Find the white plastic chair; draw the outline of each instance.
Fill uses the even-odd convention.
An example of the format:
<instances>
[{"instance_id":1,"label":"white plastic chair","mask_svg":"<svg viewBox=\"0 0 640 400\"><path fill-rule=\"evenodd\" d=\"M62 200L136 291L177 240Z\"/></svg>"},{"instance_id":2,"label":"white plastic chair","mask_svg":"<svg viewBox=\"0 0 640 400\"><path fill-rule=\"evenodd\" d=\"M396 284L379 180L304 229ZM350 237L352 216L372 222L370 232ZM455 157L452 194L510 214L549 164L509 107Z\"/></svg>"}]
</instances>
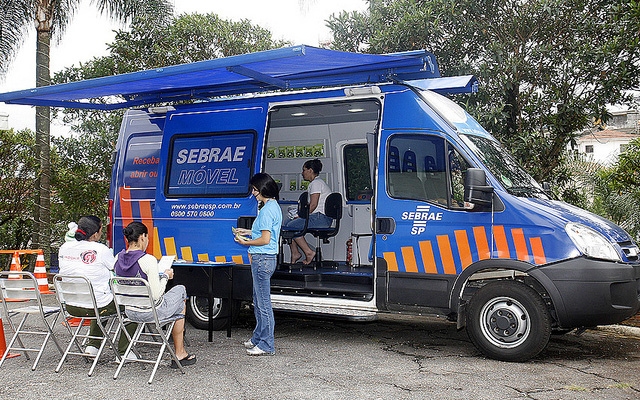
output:
<instances>
[{"instance_id":1,"label":"white plastic chair","mask_svg":"<svg viewBox=\"0 0 640 400\"><path fill-rule=\"evenodd\" d=\"M0 271L0 289L4 311L10 326L14 333L8 344L6 349L0 360L0 368L11 350L23 352L26 358L30 360L29 353L38 353L31 369L35 370L49 340L52 339L61 355L63 351L53 331L55 325L61 313L60 307L48 306L43 305L36 278L31 273L24 271ZM39 347L28 347L23 340L26 336L39 337L43 339ZM39 320L41 326L24 326L30 314ZM23 316L17 326L12 319ZM11 300L20 300L20 302L11 302Z\"/></svg>"},{"instance_id":2,"label":"white plastic chair","mask_svg":"<svg viewBox=\"0 0 640 400\"><path fill-rule=\"evenodd\" d=\"M185 371L168 341L176 321L184 317L177 316L168 320L159 320L155 307L150 286L147 281L141 278L131 278L117 277L110 280L110 285L113 293L119 320L121 333L126 335L130 340L129 345L119 364L113 378L116 380L125 362L137 362L155 365L148 381L151 385L165 350L168 349L172 358L184 375ZM126 356L139 344L161 347L155 360L141 358L130 360ZM152 312L153 318L152 322L135 320L126 317L120 306L148 309ZM134 322L138 325L133 337L130 337L124 326L129 322Z\"/></svg>"},{"instance_id":3,"label":"white plastic chair","mask_svg":"<svg viewBox=\"0 0 640 400\"><path fill-rule=\"evenodd\" d=\"M59 372L68 355L72 355L81 356L87 359L93 358L93 362L87 376L92 376L94 370L101 355L105 347L108 346L114 351L117 360L120 361L120 357L114 344L115 337L117 336L117 331L118 323L117 314L104 315L100 315L91 283L85 276L78 276L57 274L53 279L57 298L67 319L72 318L80 318L80 322L72 335L72 338L65 351L55 371ZM72 314L67 307L68 303L82 304L86 304L85 308L93 308L93 316ZM98 351L95 355L84 353L82 350L88 339L95 339L100 340L100 345ZM102 336L90 336L89 327L83 326L86 320L93 321L94 319L102 332ZM71 351L74 345L78 351ZM82 339L80 343L77 339Z\"/></svg>"}]
</instances>

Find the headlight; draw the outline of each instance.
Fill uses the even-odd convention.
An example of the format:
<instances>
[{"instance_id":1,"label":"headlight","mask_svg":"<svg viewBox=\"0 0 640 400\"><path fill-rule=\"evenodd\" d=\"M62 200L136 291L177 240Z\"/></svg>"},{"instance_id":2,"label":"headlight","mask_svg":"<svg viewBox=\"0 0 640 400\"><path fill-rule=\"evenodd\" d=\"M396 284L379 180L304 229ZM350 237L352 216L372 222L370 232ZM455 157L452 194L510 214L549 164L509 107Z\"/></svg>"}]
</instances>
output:
<instances>
[{"instance_id":1,"label":"headlight","mask_svg":"<svg viewBox=\"0 0 640 400\"><path fill-rule=\"evenodd\" d=\"M621 261L620 255L613 245L602 235L589 227L576 223L568 223L565 228L566 232L573 242L582 253L589 257L617 261Z\"/></svg>"}]
</instances>

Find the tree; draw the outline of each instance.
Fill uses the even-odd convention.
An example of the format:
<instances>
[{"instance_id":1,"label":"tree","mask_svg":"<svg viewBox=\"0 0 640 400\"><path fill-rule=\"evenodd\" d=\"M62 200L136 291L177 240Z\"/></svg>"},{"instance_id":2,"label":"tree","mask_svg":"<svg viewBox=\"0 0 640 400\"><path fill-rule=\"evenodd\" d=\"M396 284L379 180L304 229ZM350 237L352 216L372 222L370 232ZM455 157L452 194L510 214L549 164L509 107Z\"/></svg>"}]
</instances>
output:
<instances>
[{"instance_id":1,"label":"tree","mask_svg":"<svg viewBox=\"0 0 640 400\"><path fill-rule=\"evenodd\" d=\"M122 73L211 59L277 48L289 44L284 41L274 41L269 30L253 25L247 20L234 21L222 19L215 14L182 14L160 25L151 19L140 19L133 23L129 31L118 31L114 43L109 45L110 59L113 63L114 73Z\"/></svg>"},{"instance_id":2,"label":"tree","mask_svg":"<svg viewBox=\"0 0 640 400\"><path fill-rule=\"evenodd\" d=\"M23 41L23 33L35 23L37 35L36 58L36 87L50 85L50 43L52 36L60 36L64 31L74 12L78 8L80 0L57 1L53 0L0 0L0 8L2 12L0 34L0 74L4 74L9 64ZM50 235L50 111L48 107L36 106L36 157L39 162L36 184L38 188L38 206L35 211L36 221L33 233L33 247L44 248L46 258L50 252L50 245L47 241ZM152 15L160 19L172 14L172 2L168 0L91 0L101 13L105 13L118 20L127 21L139 15Z\"/></svg>"},{"instance_id":3,"label":"tree","mask_svg":"<svg viewBox=\"0 0 640 400\"><path fill-rule=\"evenodd\" d=\"M82 133L63 137L52 137L53 162L52 187L52 218L53 234L50 241L56 248L61 245L63 236L67 229L68 222L77 221L81 215L96 215L103 219L108 215L108 194L112 168L112 154L115 144L122 112L109 113L110 122L105 118L88 121L82 128Z\"/></svg>"},{"instance_id":4,"label":"tree","mask_svg":"<svg viewBox=\"0 0 640 400\"><path fill-rule=\"evenodd\" d=\"M248 20L234 21L221 19L215 14L201 14L195 13L181 15L160 23L152 18L139 18L132 22L129 30L119 30L113 43L108 44L110 55L103 57L97 57L86 63L70 67L56 73L53 79L53 83L64 83L155 68L271 49L286 46L288 42L273 39L270 31L259 26L251 24ZM122 114L116 111L116 118L111 117L109 112L85 110L63 110L64 122L71 125L76 132L90 132L99 125L96 121L107 117L116 133L119 126L119 118Z\"/></svg>"},{"instance_id":5,"label":"tree","mask_svg":"<svg viewBox=\"0 0 640 400\"><path fill-rule=\"evenodd\" d=\"M622 2L614 0L376 0L369 12L333 15L328 22L334 36L333 48L381 53L425 48L436 54L443 75L475 74L481 83L478 95L459 98L473 115L508 148L538 180L552 180L564 159L566 146L574 139L574 134L589 125L593 119L607 121L607 104L625 103L632 100L627 90L638 88L640 77L640 2L633 0Z\"/></svg>"},{"instance_id":6,"label":"tree","mask_svg":"<svg viewBox=\"0 0 640 400\"><path fill-rule=\"evenodd\" d=\"M34 185L37 163L32 150L35 144L32 130L23 130L16 132L12 130L0 130L0 247L7 249L18 249L25 248L29 244L33 223L32 214L34 207Z\"/></svg>"}]
</instances>

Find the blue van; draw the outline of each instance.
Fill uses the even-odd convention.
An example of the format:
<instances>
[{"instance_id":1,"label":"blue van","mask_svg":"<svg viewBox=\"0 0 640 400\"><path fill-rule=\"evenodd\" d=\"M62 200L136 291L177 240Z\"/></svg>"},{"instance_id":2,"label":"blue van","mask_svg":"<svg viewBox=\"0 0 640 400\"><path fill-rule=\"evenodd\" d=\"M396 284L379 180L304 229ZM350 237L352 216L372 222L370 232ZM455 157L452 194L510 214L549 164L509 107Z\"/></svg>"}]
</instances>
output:
<instances>
[{"instance_id":1,"label":"blue van","mask_svg":"<svg viewBox=\"0 0 640 400\"><path fill-rule=\"evenodd\" d=\"M640 267L637 244L623 229L598 216L556 200L525 172L501 145L464 110L442 94L473 91L477 84L473 77L440 78L435 57L423 51L376 57L420 59L415 71L403 64L391 73L388 65L363 73L363 65L373 66L369 55L363 55L361 68L346 77L331 63L353 54L303 47L307 55L322 55L310 64L323 65L314 75L305 70L298 87L255 86L236 90L230 81L213 96L197 102L130 109L124 116L116 148L110 194L110 243L116 252L126 246L120 230L132 220L143 220L153 234L149 251L156 256L175 255L176 281L185 284L190 295L187 317L195 327L222 329L232 322L241 301L251 301L251 278L246 248L234 242L232 227L249 227L258 209L247 182L255 172L268 172L281 186L279 201L286 219L289 208L303 206L306 184L300 173L304 161L318 158L324 166L320 174L340 200L333 213L336 229L330 232L307 232L306 239L317 247L316 259L309 266L293 262L284 242L272 283L272 301L275 310L362 320L373 320L378 313L441 314L467 329L470 339L485 355L499 360L524 361L543 351L553 331L561 333L577 328L617 323L635 315L640 307ZM217 60L225 71L241 71L246 79L285 80L290 64L281 61L259 71L258 65L269 52L250 54L253 74L243 71L233 57Z\"/></svg>"}]
</instances>

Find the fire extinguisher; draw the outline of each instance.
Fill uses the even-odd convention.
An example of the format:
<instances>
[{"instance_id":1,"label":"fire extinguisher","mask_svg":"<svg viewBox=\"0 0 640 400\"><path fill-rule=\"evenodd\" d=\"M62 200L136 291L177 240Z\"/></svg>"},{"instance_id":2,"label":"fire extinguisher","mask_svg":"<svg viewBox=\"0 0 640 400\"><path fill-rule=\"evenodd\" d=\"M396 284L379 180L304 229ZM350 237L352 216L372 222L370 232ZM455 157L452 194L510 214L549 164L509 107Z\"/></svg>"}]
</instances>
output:
<instances>
[{"instance_id":1,"label":"fire extinguisher","mask_svg":"<svg viewBox=\"0 0 640 400\"><path fill-rule=\"evenodd\" d=\"M352 265L353 254L352 253L352 240L351 238L346 241L346 264L350 266Z\"/></svg>"}]
</instances>

